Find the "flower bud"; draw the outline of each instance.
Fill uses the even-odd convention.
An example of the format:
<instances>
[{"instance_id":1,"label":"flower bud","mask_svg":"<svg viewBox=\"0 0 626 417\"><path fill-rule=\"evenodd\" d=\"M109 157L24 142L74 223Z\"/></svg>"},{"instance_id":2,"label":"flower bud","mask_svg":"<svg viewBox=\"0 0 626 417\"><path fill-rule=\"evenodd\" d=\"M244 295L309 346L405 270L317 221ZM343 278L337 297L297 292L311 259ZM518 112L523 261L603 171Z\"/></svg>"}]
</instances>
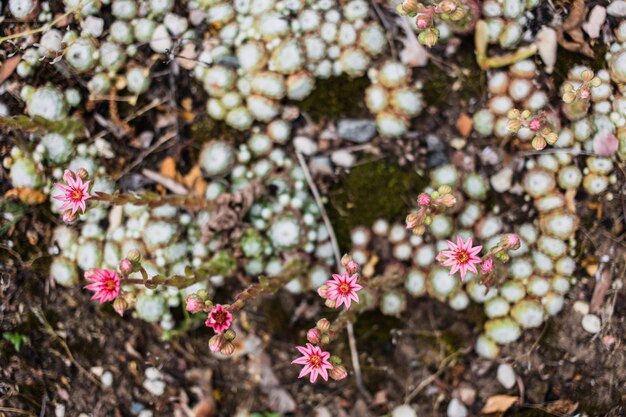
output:
<instances>
[{"instance_id":1,"label":"flower bud","mask_svg":"<svg viewBox=\"0 0 626 417\"><path fill-rule=\"evenodd\" d=\"M503 251L496 254L495 253L495 257L504 263L508 262L510 258L510 257L507 253Z\"/></svg>"},{"instance_id":2,"label":"flower bud","mask_svg":"<svg viewBox=\"0 0 626 417\"><path fill-rule=\"evenodd\" d=\"M323 332L325 332L329 330L330 328L330 323L327 319L323 318L316 323L317 330L318 329Z\"/></svg>"},{"instance_id":3,"label":"flower bud","mask_svg":"<svg viewBox=\"0 0 626 417\"><path fill-rule=\"evenodd\" d=\"M113 307L117 314L118 313L122 318L125 311L128 307L128 304L126 300L122 297L117 297L113 303Z\"/></svg>"},{"instance_id":4,"label":"flower bud","mask_svg":"<svg viewBox=\"0 0 626 417\"><path fill-rule=\"evenodd\" d=\"M535 136L532 141L532 147L536 150L543 150L546 146L547 144L545 140L542 136Z\"/></svg>"},{"instance_id":5,"label":"flower bud","mask_svg":"<svg viewBox=\"0 0 626 417\"><path fill-rule=\"evenodd\" d=\"M415 20L416 25L420 30L424 30L432 26L432 20L429 15L424 14L418 14Z\"/></svg>"},{"instance_id":6,"label":"flower bud","mask_svg":"<svg viewBox=\"0 0 626 417\"><path fill-rule=\"evenodd\" d=\"M558 136L556 133L552 132L545 135L544 136L544 140L548 143L546 144L553 145L558 140Z\"/></svg>"},{"instance_id":7,"label":"flower bud","mask_svg":"<svg viewBox=\"0 0 626 417\"><path fill-rule=\"evenodd\" d=\"M330 336L327 334L323 334L321 337L320 342L322 345L326 345L330 344Z\"/></svg>"},{"instance_id":8,"label":"flower bud","mask_svg":"<svg viewBox=\"0 0 626 417\"><path fill-rule=\"evenodd\" d=\"M76 221L78 218L78 212L74 212L73 214L71 209L66 211L65 211L63 215L63 221L67 223L70 223Z\"/></svg>"},{"instance_id":9,"label":"flower bud","mask_svg":"<svg viewBox=\"0 0 626 417\"><path fill-rule=\"evenodd\" d=\"M416 227L418 225L419 219L418 215L414 213L408 214L405 220L406 225L406 229L412 229Z\"/></svg>"},{"instance_id":10,"label":"flower bud","mask_svg":"<svg viewBox=\"0 0 626 417\"><path fill-rule=\"evenodd\" d=\"M507 121L506 127L509 132L515 133L521 128L522 124L521 120L516 119L512 119Z\"/></svg>"},{"instance_id":11,"label":"flower bud","mask_svg":"<svg viewBox=\"0 0 626 417\"><path fill-rule=\"evenodd\" d=\"M325 305L329 308L335 308L336 306L336 302L335 300L327 299L325 301Z\"/></svg>"},{"instance_id":12,"label":"flower bud","mask_svg":"<svg viewBox=\"0 0 626 417\"><path fill-rule=\"evenodd\" d=\"M402 9L407 13L414 11L416 11L418 7L418 1L416 0L403 0L401 4Z\"/></svg>"},{"instance_id":13,"label":"flower bud","mask_svg":"<svg viewBox=\"0 0 626 417\"><path fill-rule=\"evenodd\" d=\"M193 314L197 313L203 310L204 308L204 304L200 298L196 295L194 294L190 294L192 295L187 296L185 302L185 307L187 311Z\"/></svg>"},{"instance_id":14,"label":"flower bud","mask_svg":"<svg viewBox=\"0 0 626 417\"><path fill-rule=\"evenodd\" d=\"M223 334L217 334L210 338L209 343L209 347L212 352L220 352L226 342L225 338L224 338Z\"/></svg>"},{"instance_id":15,"label":"flower bud","mask_svg":"<svg viewBox=\"0 0 626 417\"><path fill-rule=\"evenodd\" d=\"M343 363L342 358L336 355L332 355L329 359L329 361L333 366L337 366L342 364Z\"/></svg>"},{"instance_id":16,"label":"flower bud","mask_svg":"<svg viewBox=\"0 0 626 417\"><path fill-rule=\"evenodd\" d=\"M63 177L64 182L68 184L71 182L69 181L74 181L75 177L73 172L68 169L67 168L64 172Z\"/></svg>"},{"instance_id":17,"label":"flower bud","mask_svg":"<svg viewBox=\"0 0 626 417\"><path fill-rule=\"evenodd\" d=\"M357 274L359 270L359 266L355 261L351 259L345 266L347 272L351 275Z\"/></svg>"},{"instance_id":18,"label":"flower bud","mask_svg":"<svg viewBox=\"0 0 626 417\"><path fill-rule=\"evenodd\" d=\"M417 201L420 206L428 206L430 205L432 200L430 195L429 195L425 193L422 193L418 196Z\"/></svg>"},{"instance_id":19,"label":"flower bud","mask_svg":"<svg viewBox=\"0 0 626 417\"><path fill-rule=\"evenodd\" d=\"M89 172L84 168L79 168L77 172L76 171L76 176L81 178L83 181L87 180L88 177L89 179Z\"/></svg>"},{"instance_id":20,"label":"flower bud","mask_svg":"<svg viewBox=\"0 0 626 417\"><path fill-rule=\"evenodd\" d=\"M425 46L430 47L434 46L437 42L439 38L439 30L435 28L432 28L425 30L418 35L418 40L421 44Z\"/></svg>"},{"instance_id":21,"label":"flower bud","mask_svg":"<svg viewBox=\"0 0 626 417\"><path fill-rule=\"evenodd\" d=\"M235 347L233 343L229 342L225 342L221 350L220 349L220 353L226 356L228 356L232 355L235 349Z\"/></svg>"},{"instance_id":22,"label":"flower bud","mask_svg":"<svg viewBox=\"0 0 626 417\"><path fill-rule=\"evenodd\" d=\"M432 217L429 215L425 215L423 219L423 224L428 226L429 225L432 223Z\"/></svg>"},{"instance_id":23,"label":"flower bud","mask_svg":"<svg viewBox=\"0 0 626 417\"><path fill-rule=\"evenodd\" d=\"M578 94L582 99L586 99L590 97L591 93L589 89L590 88L581 88L578 93Z\"/></svg>"},{"instance_id":24,"label":"flower bud","mask_svg":"<svg viewBox=\"0 0 626 417\"><path fill-rule=\"evenodd\" d=\"M481 274L486 275L493 271L494 266L493 259L491 258L487 258L482 262L480 266L481 268Z\"/></svg>"},{"instance_id":25,"label":"flower bud","mask_svg":"<svg viewBox=\"0 0 626 417\"><path fill-rule=\"evenodd\" d=\"M343 365L336 365L328 372L330 377L334 380L338 381L346 378L348 374L347 370L346 369Z\"/></svg>"},{"instance_id":26,"label":"flower bud","mask_svg":"<svg viewBox=\"0 0 626 417\"><path fill-rule=\"evenodd\" d=\"M517 109L512 109L507 112L507 118L513 120L513 119L517 119L521 117L521 114L519 110Z\"/></svg>"},{"instance_id":27,"label":"flower bud","mask_svg":"<svg viewBox=\"0 0 626 417\"><path fill-rule=\"evenodd\" d=\"M426 229L424 225L419 225L412 229L412 233L417 236L421 236L425 233Z\"/></svg>"},{"instance_id":28,"label":"flower bud","mask_svg":"<svg viewBox=\"0 0 626 417\"><path fill-rule=\"evenodd\" d=\"M120 272L125 275L132 273L134 268L131 261L125 258L121 260L119 266Z\"/></svg>"},{"instance_id":29,"label":"flower bud","mask_svg":"<svg viewBox=\"0 0 626 417\"><path fill-rule=\"evenodd\" d=\"M209 294L207 290L205 289L201 289L195 293L198 298L202 300L206 300L209 296Z\"/></svg>"},{"instance_id":30,"label":"flower bud","mask_svg":"<svg viewBox=\"0 0 626 417\"><path fill-rule=\"evenodd\" d=\"M317 292L319 296L325 299L326 297L327 299L327 292L329 288L327 285L323 285L318 288Z\"/></svg>"},{"instance_id":31,"label":"flower bud","mask_svg":"<svg viewBox=\"0 0 626 417\"><path fill-rule=\"evenodd\" d=\"M437 190L441 195L448 194L452 193L452 188L448 185L441 185Z\"/></svg>"},{"instance_id":32,"label":"flower bud","mask_svg":"<svg viewBox=\"0 0 626 417\"><path fill-rule=\"evenodd\" d=\"M319 344L320 340L321 340L322 334L319 329L315 328L313 328L307 331L307 340L311 343L316 345Z\"/></svg>"},{"instance_id":33,"label":"flower bud","mask_svg":"<svg viewBox=\"0 0 626 417\"><path fill-rule=\"evenodd\" d=\"M519 235L518 235L514 233L509 233L504 236L501 241L502 245L509 249L515 250L519 248L521 243L520 240Z\"/></svg>"},{"instance_id":34,"label":"flower bud","mask_svg":"<svg viewBox=\"0 0 626 417\"><path fill-rule=\"evenodd\" d=\"M228 341L231 341L235 339L236 337L236 333L235 331L231 329L227 329L223 334L225 339Z\"/></svg>"},{"instance_id":35,"label":"flower bud","mask_svg":"<svg viewBox=\"0 0 626 417\"><path fill-rule=\"evenodd\" d=\"M440 3L440 8L444 13L448 13L448 14L452 13L457 9L457 5L454 1L450 0L446 0Z\"/></svg>"},{"instance_id":36,"label":"flower bud","mask_svg":"<svg viewBox=\"0 0 626 417\"><path fill-rule=\"evenodd\" d=\"M531 116L531 112L528 110L524 110L523 112L522 110L521 116L523 119L527 119Z\"/></svg>"},{"instance_id":37,"label":"flower bud","mask_svg":"<svg viewBox=\"0 0 626 417\"><path fill-rule=\"evenodd\" d=\"M445 194L439 199L438 200L438 204L440 204L445 207L453 207L456 203L457 201L455 196L451 194Z\"/></svg>"},{"instance_id":38,"label":"flower bud","mask_svg":"<svg viewBox=\"0 0 626 417\"><path fill-rule=\"evenodd\" d=\"M141 259L141 253L136 249L131 249L133 250L129 250L125 258L134 263L138 263Z\"/></svg>"}]
</instances>

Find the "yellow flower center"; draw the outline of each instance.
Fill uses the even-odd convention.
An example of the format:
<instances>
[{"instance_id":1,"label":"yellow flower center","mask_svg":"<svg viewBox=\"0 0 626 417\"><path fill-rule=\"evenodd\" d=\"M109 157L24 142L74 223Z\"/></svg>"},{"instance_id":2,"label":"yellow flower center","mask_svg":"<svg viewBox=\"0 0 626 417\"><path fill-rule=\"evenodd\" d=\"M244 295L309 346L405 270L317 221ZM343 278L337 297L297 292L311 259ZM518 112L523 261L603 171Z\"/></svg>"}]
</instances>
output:
<instances>
[{"instance_id":1,"label":"yellow flower center","mask_svg":"<svg viewBox=\"0 0 626 417\"><path fill-rule=\"evenodd\" d=\"M467 252L465 251L459 251L457 254L457 258L458 262L463 263L467 262L469 260L469 256Z\"/></svg>"}]
</instances>

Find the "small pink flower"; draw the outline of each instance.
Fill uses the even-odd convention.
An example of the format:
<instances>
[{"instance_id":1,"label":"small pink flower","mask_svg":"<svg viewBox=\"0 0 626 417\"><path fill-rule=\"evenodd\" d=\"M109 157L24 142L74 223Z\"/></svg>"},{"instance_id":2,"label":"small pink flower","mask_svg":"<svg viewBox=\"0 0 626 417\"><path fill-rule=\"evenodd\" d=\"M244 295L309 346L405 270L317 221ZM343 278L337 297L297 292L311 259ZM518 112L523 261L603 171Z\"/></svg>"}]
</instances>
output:
<instances>
[{"instance_id":1,"label":"small pink flower","mask_svg":"<svg viewBox=\"0 0 626 417\"><path fill-rule=\"evenodd\" d=\"M505 235L506 242L506 246L509 248L514 250L519 248L520 246L520 240L518 235L513 233Z\"/></svg>"},{"instance_id":2,"label":"small pink flower","mask_svg":"<svg viewBox=\"0 0 626 417\"><path fill-rule=\"evenodd\" d=\"M60 208L60 210L71 209L71 215L75 214L80 207L83 214L86 209L86 200L92 197L88 192L90 180L83 183L82 177L75 176L68 170L66 170L63 178L68 185L64 185L60 183L55 184L56 187L64 193L54 198L65 203Z\"/></svg>"},{"instance_id":3,"label":"small pink flower","mask_svg":"<svg viewBox=\"0 0 626 417\"><path fill-rule=\"evenodd\" d=\"M185 306L186 310L191 313L194 314L200 311L204 308L204 303L194 294L192 294L186 297Z\"/></svg>"},{"instance_id":4,"label":"small pink flower","mask_svg":"<svg viewBox=\"0 0 626 417\"><path fill-rule=\"evenodd\" d=\"M587 88L585 88L580 91L580 96L582 99L586 99L590 97L591 93L589 89Z\"/></svg>"},{"instance_id":5,"label":"small pink flower","mask_svg":"<svg viewBox=\"0 0 626 417\"><path fill-rule=\"evenodd\" d=\"M492 258L487 258L482 262L481 267L481 274L486 275L493 271L494 265Z\"/></svg>"},{"instance_id":6,"label":"small pink flower","mask_svg":"<svg viewBox=\"0 0 626 417\"><path fill-rule=\"evenodd\" d=\"M206 320L205 325L212 328L216 333L221 333L229 328L232 322L232 317L231 313L224 309L222 305L218 304L211 309L208 315L208 319Z\"/></svg>"},{"instance_id":7,"label":"small pink flower","mask_svg":"<svg viewBox=\"0 0 626 417\"><path fill-rule=\"evenodd\" d=\"M532 119L529 124L529 128L534 131L538 131L541 129L542 125L541 121L539 119L535 118L536 119Z\"/></svg>"},{"instance_id":8,"label":"small pink flower","mask_svg":"<svg viewBox=\"0 0 626 417\"><path fill-rule=\"evenodd\" d=\"M430 205L432 200L430 196L429 195L425 193L421 193L418 197L417 201L420 206L426 206Z\"/></svg>"},{"instance_id":9,"label":"small pink flower","mask_svg":"<svg viewBox=\"0 0 626 417\"><path fill-rule=\"evenodd\" d=\"M328 299L335 302L335 307L338 307L344 304L346 309L349 309L352 301L359 302L357 291L361 290L363 287L357 283L358 275L350 275L347 273L340 274L332 274L333 279L326 282L325 285L329 287L326 292Z\"/></svg>"},{"instance_id":10,"label":"small pink flower","mask_svg":"<svg viewBox=\"0 0 626 417\"><path fill-rule=\"evenodd\" d=\"M91 299L98 299L102 303L112 301L119 295L120 289L120 279L117 272L104 269L93 269L86 271L84 276L86 280L92 282L92 283L85 286L84 288L95 292Z\"/></svg>"},{"instance_id":11,"label":"small pink flower","mask_svg":"<svg viewBox=\"0 0 626 417\"><path fill-rule=\"evenodd\" d=\"M416 17L415 23L416 21L416 25L419 29L423 30L429 27L431 23L431 19L426 15L425 14L421 14Z\"/></svg>"},{"instance_id":12,"label":"small pink flower","mask_svg":"<svg viewBox=\"0 0 626 417\"><path fill-rule=\"evenodd\" d=\"M437 260L442 263L442 266L451 267L450 273L451 275L460 270L461 280L464 280L468 270L477 273L477 270L475 264L480 264L481 260L477 255L483 247L481 246L472 247L472 239L470 238L464 243L461 237L457 235L457 245L450 241L446 241L450 250L441 251L437 257Z\"/></svg>"},{"instance_id":13,"label":"small pink flower","mask_svg":"<svg viewBox=\"0 0 626 417\"><path fill-rule=\"evenodd\" d=\"M292 361L292 364L299 364L304 366L299 375L298 379L310 374L310 382L315 383L319 375L326 381L328 380L328 370L334 369L329 361L330 353L321 350L321 348L308 343L307 343L306 347L298 346L296 348L303 356Z\"/></svg>"}]
</instances>

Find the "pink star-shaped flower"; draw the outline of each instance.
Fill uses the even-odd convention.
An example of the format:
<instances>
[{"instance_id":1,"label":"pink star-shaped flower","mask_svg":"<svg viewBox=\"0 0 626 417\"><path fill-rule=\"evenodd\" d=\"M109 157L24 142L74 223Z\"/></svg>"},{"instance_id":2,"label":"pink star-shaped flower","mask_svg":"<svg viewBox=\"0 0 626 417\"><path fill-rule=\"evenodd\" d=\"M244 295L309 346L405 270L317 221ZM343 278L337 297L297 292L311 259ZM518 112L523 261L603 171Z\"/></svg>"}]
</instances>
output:
<instances>
[{"instance_id":1,"label":"pink star-shaped flower","mask_svg":"<svg viewBox=\"0 0 626 417\"><path fill-rule=\"evenodd\" d=\"M332 274L333 279L326 282L325 285L328 286L326 293L328 299L336 302L336 308L344 304L346 309L349 309L352 301L359 303L359 299L356 291L360 291L363 287L357 283L358 275L350 275L344 272L343 274Z\"/></svg>"},{"instance_id":2,"label":"pink star-shaped flower","mask_svg":"<svg viewBox=\"0 0 626 417\"><path fill-rule=\"evenodd\" d=\"M86 271L84 276L86 280L92 282L84 287L84 288L95 292L91 299L97 299L101 303L112 301L119 296L120 288L120 279L117 272L104 269L93 269Z\"/></svg>"},{"instance_id":3,"label":"pink star-shaped flower","mask_svg":"<svg viewBox=\"0 0 626 417\"><path fill-rule=\"evenodd\" d=\"M232 322L232 317L231 313L226 310L222 305L216 304L211 310L208 315L208 319L206 320L205 325L212 328L216 333L221 333L228 329Z\"/></svg>"},{"instance_id":4,"label":"pink star-shaped flower","mask_svg":"<svg viewBox=\"0 0 626 417\"><path fill-rule=\"evenodd\" d=\"M477 273L477 269L475 264L480 264L481 260L477 255L481 250L483 246L472 247L472 239L470 238L464 243L461 237L457 235L457 245L448 240L447 243L450 250L446 250L442 251L438 254L437 259L443 266L451 267L450 276L460 270L461 280L464 280L468 270Z\"/></svg>"},{"instance_id":5,"label":"pink star-shaped flower","mask_svg":"<svg viewBox=\"0 0 626 417\"><path fill-rule=\"evenodd\" d=\"M310 374L310 382L315 383L319 375L326 381L328 380L328 370L333 369L333 367L329 361L330 353L322 351L320 347L307 343L306 347L298 346L296 348L303 356L292 361L292 364L299 364L304 366L297 378L301 378L309 374Z\"/></svg>"},{"instance_id":6,"label":"pink star-shaped flower","mask_svg":"<svg viewBox=\"0 0 626 417\"><path fill-rule=\"evenodd\" d=\"M86 209L86 200L92 197L88 192L90 181L83 182L82 178L74 175L67 169L63 177L68 185L64 185L60 183L56 183L55 186L62 191L62 194L54 197L55 199L65 202L60 208L61 210L70 209L73 216L80 207L83 214Z\"/></svg>"}]
</instances>

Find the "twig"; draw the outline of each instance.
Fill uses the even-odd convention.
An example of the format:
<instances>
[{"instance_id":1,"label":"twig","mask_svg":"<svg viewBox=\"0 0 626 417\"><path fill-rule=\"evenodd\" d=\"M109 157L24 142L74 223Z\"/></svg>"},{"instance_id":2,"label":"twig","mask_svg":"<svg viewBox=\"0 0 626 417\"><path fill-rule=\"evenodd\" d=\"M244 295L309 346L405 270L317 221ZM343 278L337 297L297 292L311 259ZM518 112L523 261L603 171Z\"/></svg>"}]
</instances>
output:
<instances>
[{"instance_id":1,"label":"twig","mask_svg":"<svg viewBox=\"0 0 626 417\"><path fill-rule=\"evenodd\" d=\"M157 172L147 169L143 169L142 174L146 177L154 181L176 194L183 195L189 192L185 186L179 183L173 179L165 176Z\"/></svg>"},{"instance_id":2,"label":"twig","mask_svg":"<svg viewBox=\"0 0 626 417\"><path fill-rule=\"evenodd\" d=\"M7 412L15 413L17 414L26 415L34 417L38 417L33 413L28 411L15 408L7 407L1 407L0 405L0 411Z\"/></svg>"},{"instance_id":3,"label":"twig","mask_svg":"<svg viewBox=\"0 0 626 417\"><path fill-rule=\"evenodd\" d=\"M162 145L166 142L176 137L177 137L177 132L173 130L167 132L153 145L144 151L129 165L123 169L116 179L118 180L129 172L142 162L143 162L145 158Z\"/></svg>"},{"instance_id":4,"label":"twig","mask_svg":"<svg viewBox=\"0 0 626 417\"><path fill-rule=\"evenodd\" d=\"M601 261L598 269L595 275L595 284L590 303L590 311L594 313L598 312L601 308L604 302L604 298L612 283L612 268L606 268L606 265L609 260L614 257L615 247L613 244L609 250L609 254L601 257Z\"/></svg>"},{"instance_id":5,"label":"twig","mask_svg":"<svg viewBox=\"0 0 626 417\"><path fill-rule=\"evenodd\" d=\"M427 378L422 381L411 393L406 396L404 402L409 403L413 399L426 387L441 375L456 358L460 356L469 352L471 348L467 348L465 349L461 349L451 354L443 359L436 372L431 375Z\"/></svg>"},{"instance_id":6,"label":"twig","mask_svg":"<svg viewBox=\"0 0 626 417\"><path fill-rule=\"evenodd\" d=\"M333 228L324 206L318 189L314 182L306 161L302 153L296 152L297 159L303 170L306 179L320 212L325 225L328 231L337 267L341 267L341 257L337 239ZM350 320L346 326L352 363L357 387L361 393L369 402L371 395L364 386L361 369L359 361L353 325Z\"/></svg>"}]
</instances>

